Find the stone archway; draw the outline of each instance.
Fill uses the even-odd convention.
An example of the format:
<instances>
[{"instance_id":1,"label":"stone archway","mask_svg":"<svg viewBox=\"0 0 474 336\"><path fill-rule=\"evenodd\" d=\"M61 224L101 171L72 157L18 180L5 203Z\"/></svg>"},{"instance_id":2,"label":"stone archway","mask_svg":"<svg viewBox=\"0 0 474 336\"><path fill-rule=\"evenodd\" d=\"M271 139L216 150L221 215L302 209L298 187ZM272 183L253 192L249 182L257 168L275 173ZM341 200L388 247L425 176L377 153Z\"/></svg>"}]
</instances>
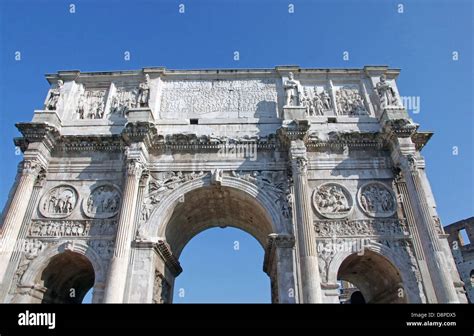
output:
<instances>
[{"instance_id":1,"label":"stone archway","mask_svg":"<svg viewBox=\"0 0 474 336\"><path fill-rule=\"evenodd\" d=\"M105 268L102 260L93 249L84 242L64 242L51 245L42 252L35 258L31 262L21 278L18 289L19 293L14 297L12 302L17 303L81 303L84 296L89 289L93 287L93 302L97 303L101 302L103 293L105 278ZM71 288L74 288L74 297L71 297Z\"/></svg>"},{"instance_id":2,"label":"stone archway","mask_svg":"<svg viewBox=\"0 0 474 336\"><path fill-rule=\"evenodd\" d=\"M158 207L154 209L150 218L141 230L146 233L147 239L159 241L158 251L153 259L153 264L148 266L148 273L136 268L131 272L135 275L129 286L129 302L150 302L163 303L172 302L171 294L173 290L174 280L181 270L178 260L183 249L192 238L204 230L215 227L235 227L248 233L256 239L265 251L265 261L264 270L271 278L272 302L280 302L295 301L294 295L290 298L281 298L281 292L288 292L287 287L292 287L291 293L295 293L292 251L292 245L281 249L270 246L269 242L274 240L274 235L292 236L286 230L286 224L282 221L280 212L270 196L253 183L235 177L222 177L218 183L213 182L208 176L201 179L185 182L164 198L160 203ZM148 274L154 274L153 291L144 281L151 282ZM134 288L139 288L142 293L147 292L149 297L145 298ZM284 253L291 253L282 258L280 250L290 250ZM139 245L135 253L146 253Z\"/></svg>"},{"instance_id":3,"label":"stone archway","mask_svg":"<svg viewBox=\"0 0 474 336\"><path fill-rule=\"evenodd\" d=\"M94 270L91 262L84 256L78 253L69 251L65 251L52 258L41 274L40 280L44 288L44 293L41 303L81 303L85 295L94 284L95 280Z\"/></svg>"},{"instance_id":4,"label":"stone archway","mask_svg":"<svg viewBox=\"0 0 474 336\"><path fill-rule=\"evenodd\" d=\"M358 288L363 297L363 301L367 303L407 303L403 282L400 273L394 265L386 258L381 255L367 249L363 254L354 253L345 258L339 268L337 275L338 280L348 281Z\"/></svg>"}]
</instances>

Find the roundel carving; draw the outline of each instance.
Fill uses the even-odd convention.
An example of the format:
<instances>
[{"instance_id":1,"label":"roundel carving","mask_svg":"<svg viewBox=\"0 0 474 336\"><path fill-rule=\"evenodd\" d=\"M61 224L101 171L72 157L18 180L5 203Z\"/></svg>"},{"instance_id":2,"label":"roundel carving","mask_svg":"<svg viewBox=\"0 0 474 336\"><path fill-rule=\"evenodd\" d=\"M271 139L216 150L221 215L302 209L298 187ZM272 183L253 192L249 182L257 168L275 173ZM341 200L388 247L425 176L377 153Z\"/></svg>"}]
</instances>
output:
<instances>
[{"instance_id":1,"label":"roundel carving","mask_svg":"<svg viewBox=\"0 0 474 336\"><path fill-rule=\"evenodd\" d=\"M372 217L389 217L393 215L396 211L396 207L397 203L396 201L395 194L384 184L380 182L370 182L365 184L359 189L357 197L360 208L368 215Z\"/></svg>"},{"instance_id":2,"label":"roundel carving","mask_svg":"<svg viewBox=\"0 0 474 336\"><path fill-rule=\"evenodd\" d=\"M49 190L41 199L40 203L39 208L40 213L45 217L54 218L64 218L70 215L75 208L78 202L78 194L75 188L69 185L59 185Z\"/></svg>"},{"instance_id":3,"label":"roundel carving","mask_svg":"<svg viewBox=\"0 0 474 336\"><path fill-rule=\"evenodd\" d=\"M88 217L95 218L107 218L112 217L118 213L120 206L121 198L121 194L120 190L115 186L110 184L106 184L95 187L90 194L88 198L83 200L83 209L85 213Z\"/></svg>"},{"instance_id":4,"label":"roundel carving","mask_svg":"<svg viewBox=\"0 0 474 336\"><path fill-rule=\"evenodd\" d=\"M314 206L318 213L327 218L343 218L349 215L353 207L353 200L348 190L342 185L335 183L325 183L314 190L312 200Z\"/></svg>"}]
</instances>

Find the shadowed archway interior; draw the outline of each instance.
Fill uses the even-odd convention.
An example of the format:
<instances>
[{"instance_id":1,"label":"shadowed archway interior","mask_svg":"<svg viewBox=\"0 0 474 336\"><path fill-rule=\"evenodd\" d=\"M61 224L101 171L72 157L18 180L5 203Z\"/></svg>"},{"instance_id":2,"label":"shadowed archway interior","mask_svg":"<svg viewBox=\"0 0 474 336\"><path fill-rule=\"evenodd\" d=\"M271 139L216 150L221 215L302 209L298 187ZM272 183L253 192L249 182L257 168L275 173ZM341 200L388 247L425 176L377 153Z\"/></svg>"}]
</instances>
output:
<instances>
[{"instance_id":1,"label":"shadowed archway interior","mask_svg":"<svg viewBox=\"0 0 474 336\"><path fill-rule=\"evenodd\" d=\"M94 284L95 279L95 275L93 267L90 261L84 256L78 253L67 251L53 257L41 274L41 281L46 289L41 303L82 303L84 296Z\"/></svg>"},{"instance_id":2,"label":"shadowed archway interior","mask_svg":"<svg viewBox=\"0 0 474 336\"><path fill-rule=\"evenodd\" d=\"M338 279L347 281L351 283L359 289L366 303L403 303L407 302L404 293L402 280L399 272L393 264L384 257L370 250L365 250L363 255L353 254L347 257L342 263L338 272Z\"/></svg>"},{"instance_id":3,"label":"shadowed archway interior","mask_svg":"<svg viewBox=\"0 0 474 336\"><path fill-rule=\"evenodd\" d=\"M264 208L260 205L258 201L242 191L228 187L214 186L207 186L192 191L186 194L183 201L177 204L169 221L166 226L165 233L166 240L170 246L174 254L178 257L186 244L195 236L206 229L214 227L225 227L229 226L238 228L248 233L258 240L262 247L265 247L268 235L273 232L271 221Z\"/></svg>"}]
</instances>

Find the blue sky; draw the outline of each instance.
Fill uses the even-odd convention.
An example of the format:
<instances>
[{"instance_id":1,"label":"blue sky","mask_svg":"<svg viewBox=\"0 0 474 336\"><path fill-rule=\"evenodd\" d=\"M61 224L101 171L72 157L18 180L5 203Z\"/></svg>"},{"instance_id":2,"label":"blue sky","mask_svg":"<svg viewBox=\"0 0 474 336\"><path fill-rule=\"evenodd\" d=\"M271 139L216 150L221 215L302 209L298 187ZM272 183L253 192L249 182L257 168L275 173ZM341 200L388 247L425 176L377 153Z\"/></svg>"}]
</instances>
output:
<instances>
[{"instance_id":1,"label":"blue sky","mask_svg":"<svg viewBox=\"0 0 474 336\"><path fill-rule=\"evenodd\" d=\"M1 133L0 155L4 163L1 167L0 204L4 205L21 157L15 154L12 138L18 135L13 123L31 120L33 110L41 108L48 88L44 74L66 69L79 69L83 71L138 69L147 66L165 66L169 68L254 68L297 63L300 67L326 68L362 67L368 64L383 64L403 69L397 84L402 95L421 97L421 112L412 116L422 129L434 131L434 136L423 152L427 162L427 170L443 224L447 224L473 215L474 198L473 145L473 20L473 1L449 0L386 1L382 0L284 1L189 1L73 1L13 1L3 0L0 4L0 120ZM185 248L182 258L183 265L210 242L222 252L216 255L216 265L222 265L223 260L233 260L225 240L247 239L245 234L228 231L240 238L232 239L223 230L221 239L211 230L201 234ZM253 256L261 252L255 242L254 253L242 253L237 265L256 263L261 270L261 260ZM254 286L255 300L265 300L269 296L259 296L260 287ZM233 51L240 51L240 61L233 61ZM204 285L199 290L213 292L213 287ZM123 60L125 50L131 53L130 61ZM349 61L343 61L343 51L349 51ZM459 61L452 60L453 51L459 52ZM185 14L180 14L178 10L181 3L185 5ZM288 3L294 4L294 14L288 12ZM399 2L404 5L404 13L397 12ZM459 155L452 155L453 146L458 146ZM15 60L15 51L21 52L21 60ZM69 13L71 3L75 5L75 13ZM225 282L233 283L230 276Z\"/></svg>"}]
</instances>

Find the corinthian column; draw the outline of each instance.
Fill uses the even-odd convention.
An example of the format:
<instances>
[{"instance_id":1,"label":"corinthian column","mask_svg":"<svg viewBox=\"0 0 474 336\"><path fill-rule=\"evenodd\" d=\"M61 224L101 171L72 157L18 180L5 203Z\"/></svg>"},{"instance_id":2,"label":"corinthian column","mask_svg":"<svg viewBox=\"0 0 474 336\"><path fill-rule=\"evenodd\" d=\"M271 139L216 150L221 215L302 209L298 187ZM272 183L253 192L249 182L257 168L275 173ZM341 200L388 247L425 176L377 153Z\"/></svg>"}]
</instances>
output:
<instances>
[{"instance_id":1,"label":"corinthian column","mask_svg":"<svg viewBox=\"0 0 474 336\"><path fill-rule=\"evenodd\" d=\"M38 161L32 160L24 160L20 165L17 187L9 206L2 227L2 234L0 238L0 278L2 286L6 283L8 279L4 278L10 259L15 248L21 227L28 205L30 197L32 194L36 179L42 167Z\"/></svg>"},{"instance_id":2,"label":"corinthian column","mask_svg":"<svg viewBox=\"0 0 474 336\"><path fill-rule=\"evenodd\" d=\"M307 163L306 148L302 140L292 140L290 147L290 156L293 179L294 189L295 227L296 225L302 290L302 303L322 303L321 281L319 272L317 251L313 225L312 212L309 194L307 175Z\"/></svg>"},{"instance_id":3,"label":"corinthian column","mask_svg":"<svg viewBox=\"0 0 474 336\"><path fill-rule=\"evenodd\" d=\"M419 169L416 162L417 160L413 154L410 154L399 157L398 162L405 180L410 204L416 215L416 222L417 230L421 236L420 242L428 265L433 287L438 303L459 303L453 281L450 275L448 262L441 247L439 238L435 228L434 218L430 211L427 201L427 193L421 180Z\"/></svg>"},{"instance_id":4,"label":"corinthian column","mask_svg":"<svg viewBox=\"0 0 474 336\"><path fill-rule=\"evenodd\" d=\"M123 193L123 198L120 213L115 245L114 254L110 262L108 277L104 297L104 303L119 303L123 302L125 288L126 284L128 267L132 242L138 192L139 182L144 166L143 162L138 159L132 159L127 161L126 175Z\"/></svg>"}]
</instances>

